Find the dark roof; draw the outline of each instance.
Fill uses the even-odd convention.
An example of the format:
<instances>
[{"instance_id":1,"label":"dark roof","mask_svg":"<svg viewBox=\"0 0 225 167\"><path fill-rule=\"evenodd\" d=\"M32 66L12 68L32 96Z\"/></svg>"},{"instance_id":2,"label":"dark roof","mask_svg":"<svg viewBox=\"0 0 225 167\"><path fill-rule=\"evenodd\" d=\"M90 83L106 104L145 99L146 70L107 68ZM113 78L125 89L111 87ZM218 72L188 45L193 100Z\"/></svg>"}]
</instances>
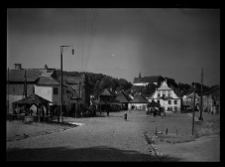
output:
<instances>
[{"instance_id":1,"label":"dark roof","mask_svg":"<svg viewBox=\"0 0 225 167\"><path fill-rule=\"evenodd\" d=\"M23 104L42 104L51 103L51 102L44 98L35 94L32 94L27 97L20 100L14 102L14 103Z\"/></svg>"},{"instance_id":2,"label":"dark roof","mask_svg":"<svg viewBox=\"0 0 225 167\"><path fill-rule=\"evenodd\" d=\"M7 79L11 82L24 82L25 80L24 75L25 77L24 73L25 75L25 70L9 70L9 79ZM34 70L26 70L26 81L29 82L35 82L43 72L42 71Z\"/></svg>"},{"instance_id":3,"label":"dark roof","mask_svg":"<svg viewBox=\"0 0 225 167\"><path fill-rule=\"evenodd\" d=\"M116 98L116 100L120 101L122 103L127 103L132 99L130 97L123 92L121 92L121 94L120 92Z\"/></svg>"},{"instance_id":4,"label":"dark roof","mask_svg":"<svg viewBox=\"0 0 225 167\"><path fill-rule=\"evenodd\" d=\"M109 91L111 90L105 89L104 89L102 93L101 92L100 96L114 96L113 92Z\"/></svg>"},{"instance_id":5,"label":"dark roof","mask_svg":"<svg viewBox=\"0 0 225 167\"><path fill-rule=\"evenodd\" d=\"M84 79L82 78L84 77L69 77L67 76L62 78L64 78L64 81L66 84L75 85L79 84L79 80L82 84Z\"/></svg>"},{"instance_id":6,"label":"dark roof","mask_svg":"<svg viewBox=\"0 0 225 167\"><path fill-rule=\"evenodd\" d=\"M116 99L111 100L110 104L111 103L120 103L120 101L119 100L115 98Z\"/></svg>"},{"instance_id":7,"label":"dark roof","mask_svg":"<svg viewBox=\"0 0 225 167\"><path fill-rule=\"evenodd\" d=\"M60 82L53 78L48 76L41 76L37 83L37 85L51 85L49 86L59 85L60 83Z\"/></svg>"},{"instance_id":8,"label":"dark roof","mask_svg":"<svg viewBox=\"0 0 225 167\"><path fill-rule=\"evenodd\" d=\"M130 101L130 103L148 103L149 101L145 98L147 97L145 97L141 94L139 94L135 96L133 100Z\"/></svg>"},{"instance_id":9,"label":"dark roof","mask_svg":"<svg viewBox=\"0 0 225 167\"><path fill-rule=\"evenodd\" d=\"M158 81L161 76L151 76L147 77L143 77L139 78L140 77L134 78L134 83L139 83L148 82L149 83L158 82Z\"/></svg>"}]
</instances>

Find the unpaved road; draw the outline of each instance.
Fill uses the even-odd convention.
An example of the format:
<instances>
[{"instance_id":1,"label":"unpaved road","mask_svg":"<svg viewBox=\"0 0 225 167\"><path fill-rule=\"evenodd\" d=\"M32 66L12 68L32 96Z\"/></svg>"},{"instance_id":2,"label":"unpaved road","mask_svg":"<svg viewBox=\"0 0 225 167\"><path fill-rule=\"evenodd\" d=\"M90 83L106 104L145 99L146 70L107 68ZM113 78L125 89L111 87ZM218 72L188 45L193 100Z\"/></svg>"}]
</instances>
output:
<instances>
[{"instance_id":1,"label":"unpaved road","mask_svg":"<svg viewBox=\"0 0 225 167\"><path fill-rule=\"evenodd\" d=\"M75 121L80 123L84 123L84 125L77 127L54 133L28 138L22 140L7 142L7 161L157 161L159 160L158 156L149 154L152 148L146 141L144 134L145 132L152 133L155 129L156 125L160 129L160 117L147 116L144 111L132 111L128 116L128 121L125 121L123 117L124 112L114 113L110 113L110 117L102 117L71 119L66 119L69 121ZM165 161L185 161L185 157L181 158L171 154L166 157ZM187 114L184 118L178 116L179 122L183 119L183 124L189 125L191 118Z\"/></svg>"}]
</instances>

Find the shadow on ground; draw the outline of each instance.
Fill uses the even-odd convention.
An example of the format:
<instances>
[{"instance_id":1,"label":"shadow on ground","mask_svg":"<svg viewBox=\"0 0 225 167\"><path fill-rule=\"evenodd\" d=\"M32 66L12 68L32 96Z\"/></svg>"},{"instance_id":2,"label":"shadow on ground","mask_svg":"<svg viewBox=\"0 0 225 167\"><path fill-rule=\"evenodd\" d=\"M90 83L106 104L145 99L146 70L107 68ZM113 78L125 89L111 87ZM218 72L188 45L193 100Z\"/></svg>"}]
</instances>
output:
<instances>
[{"instance_id":1,"label":"shadow on ground","mask_svg":"<svg viewBox=\"0 0 225 167\"><path fill-rule=\"evenodd\" d=\"M20 149L16 148L7 150L7 157L6 161L97 161L104 162L117 161L121 162L122 161L138 161L151 162L158 161L158 157L153 155L140 153L136 151L130 150L123 150L115 148L102 146L97 146L99 147L79 148L74 148L60 147L48 148L26 149ZM161 157L166 161L180 161L181 159L173 157L167 156L165 157Z\"/></svg>"}]
</instances>

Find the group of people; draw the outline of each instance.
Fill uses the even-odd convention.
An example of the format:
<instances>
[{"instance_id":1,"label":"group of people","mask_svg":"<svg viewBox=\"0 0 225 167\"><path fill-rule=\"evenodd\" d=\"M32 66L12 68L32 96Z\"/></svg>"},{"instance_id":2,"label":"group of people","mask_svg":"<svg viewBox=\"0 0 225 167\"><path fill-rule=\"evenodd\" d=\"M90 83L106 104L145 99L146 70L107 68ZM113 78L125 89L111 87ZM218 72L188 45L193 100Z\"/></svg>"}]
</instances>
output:
<instances>
[{"instance_id":1,"label":"group of people","mask_svg":"<svg viewBox=\"0 0 225 167\"><path fill-rule=\"evenodd\" d=\"M149 107L147 113L149 115L153 114L154 118L156 115L161 115L162 111L163 113L163 108L161 107Z\"/></svg>"}]
</instances>

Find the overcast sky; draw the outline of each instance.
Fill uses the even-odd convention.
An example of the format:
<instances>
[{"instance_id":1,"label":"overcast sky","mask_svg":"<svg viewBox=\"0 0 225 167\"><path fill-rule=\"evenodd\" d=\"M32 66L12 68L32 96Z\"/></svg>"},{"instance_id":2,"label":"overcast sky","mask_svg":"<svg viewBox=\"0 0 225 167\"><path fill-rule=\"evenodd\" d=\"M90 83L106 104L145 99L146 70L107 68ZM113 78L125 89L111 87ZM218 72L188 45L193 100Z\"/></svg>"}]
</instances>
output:
<instances>
[{"instance_id":1,"label":"overcast sky","mask_svg":"<svg viewBox=\"0 0 225 167\"><path fill-rule=\"evenodd\" d=\"M165 77L174 78L178 84L179 82L191 84L193 82L200 82L200 74L202 67L204 70L204 84L210 86L220 83L220 9L130 9L45 9L20 9L7 9L7 65L10 69L14 68L14 63L21 63L23 68L43 68L46 63L51 68L60 68L60 45L73 45L75 50L75 55L71 55L71 47L63 51L63 67L65 71L85 71L97 73L101 73L112 76L116 78L124 78L133 83L134 77L138 77L139 73L143 76L161 75Z\"/></svg>"}]
</instances>

